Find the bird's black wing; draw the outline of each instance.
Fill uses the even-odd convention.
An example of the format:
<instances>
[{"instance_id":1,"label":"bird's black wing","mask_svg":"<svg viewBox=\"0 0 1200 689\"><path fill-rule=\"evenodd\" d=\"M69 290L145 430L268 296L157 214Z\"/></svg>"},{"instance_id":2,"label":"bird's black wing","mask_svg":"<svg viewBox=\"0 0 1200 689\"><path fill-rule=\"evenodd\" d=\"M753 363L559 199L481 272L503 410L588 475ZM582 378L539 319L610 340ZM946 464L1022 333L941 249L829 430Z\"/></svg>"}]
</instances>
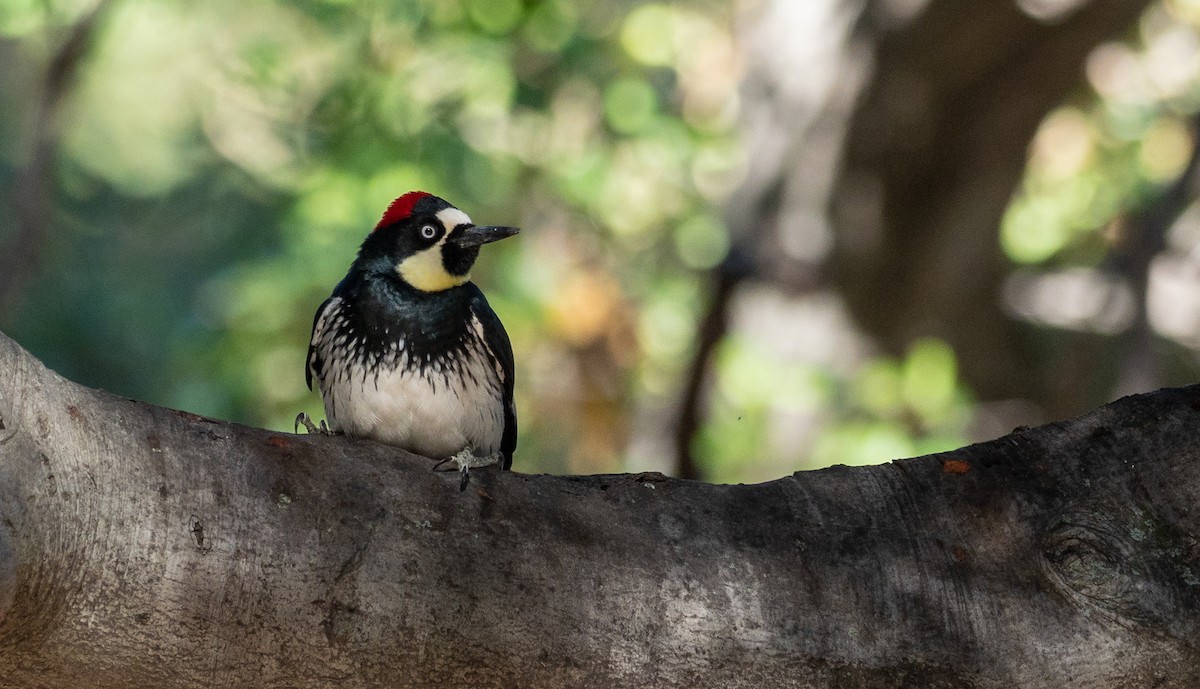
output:
<instances>
[{"instance_id":1,"label":"bird's black wing","mask_svg":"<svg viewBox=\"0 0 1200 689\"><path fill-rule=\"evenodd\" d=\"M322 303L315 313L306 362L306 381L308 388L312 391L312 383L314 375L320 376L323 366L316 344L319 338L318 328L322 325L322 319L336 297L331 296Z\"/></svg>"},{"instance_id":2,"label":"bird's black wing","mask_svg":"<svg viewBox=\"0 0 1200 689\"><path fill-rule=\"evenodd\" d=\"M481 323L486 344L498 361L502 371L504 427L501 443L503 458L502 469L510 469L517 441L517 422L514 401L514 389L515 365L511 343L503 324L488 303L481 291L476 290L471 302L471 312Z\"/></svg>"}]
</instances>

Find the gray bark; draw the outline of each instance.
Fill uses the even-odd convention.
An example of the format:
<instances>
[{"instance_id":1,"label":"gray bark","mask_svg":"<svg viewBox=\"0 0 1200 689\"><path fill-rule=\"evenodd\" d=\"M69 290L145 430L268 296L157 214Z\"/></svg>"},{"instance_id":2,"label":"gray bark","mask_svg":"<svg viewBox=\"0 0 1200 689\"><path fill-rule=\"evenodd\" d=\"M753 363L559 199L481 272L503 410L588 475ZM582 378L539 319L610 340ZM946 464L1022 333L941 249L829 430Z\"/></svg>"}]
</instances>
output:
<instances>
[{"instance_id":1,"label":"gray bark","mask_svg":"<svg viewBox=\"0 0 1200 689\"><path fill-rule=\"evenodd\" d=\"M115 397L65 381L0 334L0 684L6 687L979 687L1192 687L1200 676L1200 386L1127 398L1086 416L952 452L874 466L804 472L759 485L720 486L645 475L562 477L477 471L467 492L458 492L456 475L431 472L431 461L375 443L248 428Z\"/></svg>"}]
</instances>

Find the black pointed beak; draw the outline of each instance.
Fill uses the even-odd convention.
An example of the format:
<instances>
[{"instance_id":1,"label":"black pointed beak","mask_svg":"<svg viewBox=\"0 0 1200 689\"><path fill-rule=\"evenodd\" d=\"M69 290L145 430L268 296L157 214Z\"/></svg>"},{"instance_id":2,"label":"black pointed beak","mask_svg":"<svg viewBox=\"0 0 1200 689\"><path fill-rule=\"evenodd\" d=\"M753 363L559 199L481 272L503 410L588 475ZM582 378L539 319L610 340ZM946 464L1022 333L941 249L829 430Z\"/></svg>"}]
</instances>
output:
<instances>
[{"instance_id":1,"label":"black pointed beak","mask_svg":"<svg viewBox=\"0 0 1200 689\"><path fill-rule=\"evenodd\" d=\"M515 235L519 232L519 228L503 226L476 226L472 225L457 231L451 235L450 241L463 248L476 247Z\"/></svg>"}]
</instances>

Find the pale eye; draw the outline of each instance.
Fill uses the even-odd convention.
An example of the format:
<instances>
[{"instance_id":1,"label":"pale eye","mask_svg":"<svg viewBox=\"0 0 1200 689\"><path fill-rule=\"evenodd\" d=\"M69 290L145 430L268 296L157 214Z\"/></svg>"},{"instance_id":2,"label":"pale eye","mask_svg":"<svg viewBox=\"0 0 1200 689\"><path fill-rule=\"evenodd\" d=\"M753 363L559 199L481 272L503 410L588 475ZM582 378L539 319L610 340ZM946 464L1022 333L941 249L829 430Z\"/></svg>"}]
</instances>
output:
<instances>
[{"instance_id":1,"label":"pale eye","mask_svg":"<svg viewBox=\"0 0 1200 689\"><path fill-rule=\"evenodd\" d=\"M420 230L420 234L422 238L427 240L431 240L435 238L437 234L437 228L432 225L423 225Z\"/></svg>"}]
</instances>

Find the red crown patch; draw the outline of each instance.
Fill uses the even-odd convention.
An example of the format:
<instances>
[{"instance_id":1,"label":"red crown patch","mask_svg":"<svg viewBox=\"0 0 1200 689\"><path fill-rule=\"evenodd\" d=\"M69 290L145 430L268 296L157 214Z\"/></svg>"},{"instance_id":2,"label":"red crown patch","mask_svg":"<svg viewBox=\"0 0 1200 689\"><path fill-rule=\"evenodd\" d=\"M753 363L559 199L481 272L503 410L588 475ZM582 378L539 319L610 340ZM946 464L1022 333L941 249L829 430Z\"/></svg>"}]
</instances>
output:
<instances>
[{"instance_id":1,"label":"red crown patch","mask_svg":"<svg viewBox=\"0 0 1200 689\"><path fill-rule=\"evenodd\" d=\"M391 202L375 228L377 230L383 227L394 224L408 218L411 214L415 205L424 198L432 196L432 194L422 191L412 191L402 195Z\"/></svg>"}]
</instances>

